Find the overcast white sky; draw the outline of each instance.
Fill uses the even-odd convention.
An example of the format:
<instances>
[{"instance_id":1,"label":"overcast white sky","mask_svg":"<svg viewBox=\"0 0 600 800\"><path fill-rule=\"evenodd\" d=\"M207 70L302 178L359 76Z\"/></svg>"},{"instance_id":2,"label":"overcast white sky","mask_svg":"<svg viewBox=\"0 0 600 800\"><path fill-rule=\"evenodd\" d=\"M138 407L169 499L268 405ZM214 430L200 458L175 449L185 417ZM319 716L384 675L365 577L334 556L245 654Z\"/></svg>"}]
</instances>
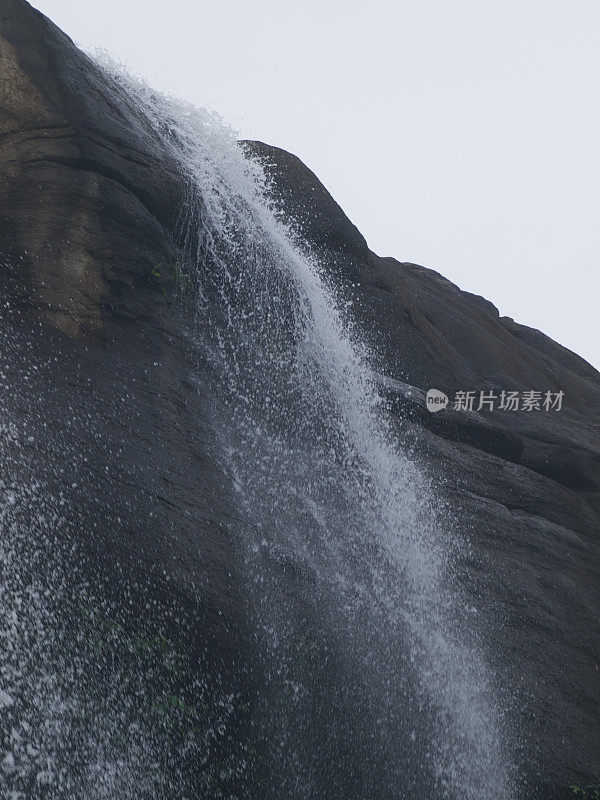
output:
<instances>
[{"instance_id":1,"label":"overcast white sky","mask_svg":"<svg viewBox=\"0 0 600 800\"><path fill-rule=\"evenodd\" d=\"M33 5L49 16L83 48L102 47L159 88L219 111L244 137L261 139L296 153L321 179L377 252L434 268L466 290L484 295L506 315L538 328L600 367L600 104L600 4L595 0L312 0L292 3L279 0L213 0L209 4L187 0L104 0L99 4L76 0L33 0Z\"/></svg>"}]
</instances>

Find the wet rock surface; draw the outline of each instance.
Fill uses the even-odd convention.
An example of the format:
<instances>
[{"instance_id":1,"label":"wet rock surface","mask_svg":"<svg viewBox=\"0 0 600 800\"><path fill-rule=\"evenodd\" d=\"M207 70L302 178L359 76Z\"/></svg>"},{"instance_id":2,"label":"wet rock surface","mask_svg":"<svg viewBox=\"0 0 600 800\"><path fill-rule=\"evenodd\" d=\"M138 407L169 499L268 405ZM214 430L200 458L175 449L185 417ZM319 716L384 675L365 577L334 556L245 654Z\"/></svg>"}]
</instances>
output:
<instances>
[{"instance_id":1,"label":"wet rock surface","mask_svg":"<svg viewBox=\"0 0 600 800\"><path fill-rule=\"evenodd\" d=\"M525 698L544 697L534 718L522 719L523 737L538 759L530 778L530 791L549 797L569 796L567 785L594 779L600 769L600 747L593 732L600 711L599 632L598 628L600 545L600 374L587 362L539 332L501 316L491 302L462 290L432 270L375 255L317 178L295 156L261 143L246 143L247 148L261 159L276 187L283 211L292 217L299 232L328 267L353 287L353 308L372 347L382 393L387 396L419 458L424 460L457 516L456 525L470 530L471 553L464 568L470 573L473 597L488 597L494 614L505 621L502 649L507 660L496 668ZM452 398L460 391L490 392L538 390L565 393L561 411L476 411L454 410ZM425 395L429 388L439 388L451 398L447 408L432 414L426 409Z\"/></svg>"},{"instance_id":2,"label":"wet rock surface","mask_svg":"<svg viewBox=\"0 0 600 800\"><path fill-rule=\"evenodd\" d=\"M151 573L156 596L195 616L193 636L221 652L222 663L234 661L246 644L243 576L234 534L236 509L230 477L221 465L212 424L219 405L211 390L211 369L188 345L198 323L192 304L178 293L165 266L178 257L173 232L186 185L178 169L129 101L63 33L22 0L0 0L0 271L4 418L19 419L35 478L64 499L70 534L89 554L91 566L124 586ZM265 163L284 214L293 221L299 235L353 299L353 310L373 350L380 383L415 458L422 460L453 510L456 525L468 530L471 548L464 556L470 591L502 620L502 663L494 665L507 691L514 690L516 723L530 760L531 797L562 798L568 784L594 780L600 771L600 741L596 733L600 709L600 582L600 374L586 362L539 332L501 316L489 301L463 291L432 270L375 255L319 181L296 157L276 148L255 141L242 145ZM424 395L432 387L452 396L459 390L564 392L562 411L426 411Z\"/></svg>"}]
</instances>

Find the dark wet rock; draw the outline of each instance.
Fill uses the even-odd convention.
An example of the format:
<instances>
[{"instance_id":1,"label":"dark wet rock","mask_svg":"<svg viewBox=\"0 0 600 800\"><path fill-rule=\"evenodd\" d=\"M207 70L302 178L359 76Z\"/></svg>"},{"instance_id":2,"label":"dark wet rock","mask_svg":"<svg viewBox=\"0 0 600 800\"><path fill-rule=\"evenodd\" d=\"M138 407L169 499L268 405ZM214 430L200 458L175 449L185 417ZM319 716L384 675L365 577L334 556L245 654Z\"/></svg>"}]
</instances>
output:
<instances>
[{"instance_id":1,"label":"dark wet rock","mask_svg":"<svg viewBox=\"0 0 600 800\"><path fill-rule=\"evenodd\" d=\"M127 98L45 17L20 0L1 0L0 5L0 236L3 344L0 358L11 379L3 398L4 412L18 414L36 433L37 476L51 482L59 476L67 492L75 530L85 531L86 545L103 563L128 571L133 564L138 575L155 574L159 587L169 575L169 594L184 596L223 629L223 619L234 613L236 591L231 582L236 556L226 535L228 486L217 462L209 423L214 400L202 386L201 371L189 349L194 317L183 302L172 302L165 296L174 291L166 266L177 256L170 230L185 190L179 171ZM163 277L158 281L151 272L157 264Z\"/></svg>"},{"instance_id":2,"label":"dark wet rock","mask_svg":"<svg viewBox=\"0 0 600 800\"><path fill-rule=\"evenodd\" d=\"M189 350L195 319L185 303L171 303L152 276L152 268L177 258L172 229L185 188L177 168L128 99L56 27L22 0L0 0L0 218L2 370L10 376L1 404L4 418L18 418L34 436L27 445L33 472L55 493L65 490L69 528L100 570L153 577L158 596L194 610L196 637L217 641L225 664L244 648L244 585L237 568L231 480L219 462L211 420L216 412L209 367ZM471 552L464 554L474 596L484 597L502 622L502 661L496 666L501 682L531 704L536 719L522 719L526 750L531 756L531 796L558 798L566 785L592 779L600 772L600 692L598 612L600 601L600 374L582 359L540 333L501 316L491 302L462 290L429 268L377 256L313 173L293 155L261 143L247 141L243 146L264 161L282 208L300 237L324 262L353 300L354 311L375 354L374 367L402 431L453 508L457 524L470 531ZM427 412L423 398L430 387L452 395L458 390L565 391L561 412Z\"/></svg>"},{"instance_id":3,"label":"dark wet rock","mask_svg":"<svg viewBox=\"0 0 600 800\"><path fill-rule=\"evenodd\" d=\"M247 149L259 156L276 186L283 211L291 216L308 244L340 276L354 298L354 309L375 355L378 380L418 458L425 459L435 482L454 510L457 526L469 529L473 552L466 560L474 598L488 597L496 617L505 620L502 647L506 661L497 665L498 674L526 697L543 699L533 703L535 719L522 719L523 741L536 753L530 776L531 797L568 797L568 784L594 780L600 772L600 745L594 731L600 712L599 632L600 584L597 579L600 563L600 373L587 362L541 333L500 315L486 299L463 291L433 270L375 255L314 174L296 158L262 143L246 143ZM426 410L425 393L433 387L453 398L455 391L565 391L562 411L456 411L451 405L435 414Z\"/></svg>"}]
</instances>

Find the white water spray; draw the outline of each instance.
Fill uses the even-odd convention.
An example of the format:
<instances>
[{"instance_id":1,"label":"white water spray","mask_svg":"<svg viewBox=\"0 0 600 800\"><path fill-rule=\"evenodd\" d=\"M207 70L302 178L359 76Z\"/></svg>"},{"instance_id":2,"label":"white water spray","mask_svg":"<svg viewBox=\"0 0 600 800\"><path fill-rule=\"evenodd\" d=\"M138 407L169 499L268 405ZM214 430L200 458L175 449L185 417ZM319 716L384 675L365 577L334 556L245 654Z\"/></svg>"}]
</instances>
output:
<instances>
[{"instance_id":1,"label":"white water spray","mask_svg":"<svg viewBox=\"0 0 600 800\"><path fill-rule=\"evenodd\" d=\"M475 645L476 631L466 641L464 613L454 571L453 532L435 510L435 491L416 465L404 453L387 420L359 334L341 311L325 265L309 254L279 214L261 165L245 157L232 132L212 115L175 103L114 71L114 80L130 94L180 165L190 187L189 202L178 222L183 251L194 254L201 300L199 312L205 344L223 380L223 398L229 416L221 438L249 520L249 551L286 559L307 572L335 603L334 614L350 628L366 621L379 629L379 640L402 641L415 676L416 705L430 721L421 766L432 773L439 796L463 800L507 800L515 796L513 769L507 754L505 725L484 663ZM387 709L395 720L404 701L402 680L390 687L394 671L388 671L383 715ZM397 797L411 796L398 784ZM369 662L368 646L361 658Z\"/></svg>"}]
</instances>

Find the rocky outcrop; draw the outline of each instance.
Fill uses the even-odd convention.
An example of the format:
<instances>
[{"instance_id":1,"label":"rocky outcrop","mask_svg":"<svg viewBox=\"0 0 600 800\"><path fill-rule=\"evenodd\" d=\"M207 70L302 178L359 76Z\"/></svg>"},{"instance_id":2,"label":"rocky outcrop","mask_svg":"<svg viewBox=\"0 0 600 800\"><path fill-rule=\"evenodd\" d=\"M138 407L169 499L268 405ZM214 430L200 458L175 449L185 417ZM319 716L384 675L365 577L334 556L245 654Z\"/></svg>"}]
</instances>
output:
<instances>
[{"instance_id":1,"label":"rocky outcrop","mask_svg":"<svg viewBox=\"0 0 600 800\"><path fill-rule=\"evenodd\" d=\"M187 598L204 596L206 614L218 614L209 596L218 597L219 616L233 604L230 576L236 559L221 534L226 514L214 510L226 505L227 486L220 484L220 471L209 455L215 451L207 425L211 400L190 379L189 333L193 326L185 303L172 303L166 295L178 291L166 267L176 255L170 231L184 191L178 169L142 121L129 99L106 80L101 71L52 23L22 0L1 0L0 5L0 233L3 359L11 381L2 398L5 415L15 414L38 432L32 454L38 470L52 483L58 475L71 496L65 507L74 511L73 527L89 536L87 544L105 564L136 564L138 574L156 574L159 585L168 572L174 591ZM197 539L199 533L212 558L200 558ZM102 535L92 535L102 525Z\"/></svg>"},{"instance_id":2,"label":"rocky outcrop","mask_svg":"<svg viewBox=\"0 0 600 800\"><path fill-rule=\"evenodd\" d=\"M193 612L192 639L217 641L220 661L228 664L228 647L240 652L244 628L244 581L239 576L232 522L231 481L220 466L211 425L216 401L210 391L210 368L189 351L194 311L167 298L152 271L177 257L171 230L185 189L177 167L124 94L56 27L22 0L0 0L0 252L2 368L9 377L0 402L4 418L21 420L30 471L58 496L64 491L70 534L89 551L93 569L111 574L116 594L151 574L158 600ZM379 382L414 450L444 490L459 524L470 529L471 552L464 554L474 596L485 597L503 622L503 662L496 666L506 687L518 680L520 697L539 697L535 720L521 720L527 751L536 753L530 776L532 797L559 798L567 785L592 779L600 770L597 722L600 712L600 635L597 618L600 601L600 374L586 362L539 332L502 317L489 301L463 291L432 270L375 255L316 177L295 156L256 141L242 145L265 163L284 214L292 220L301 241L315 251L353 299L354 310L374 353ZM565 392L562 411L426 411L423 394L433 387L452 395L458 390Z\"/></svg>"},{"instance_id":3,"label":"rocky outcrop","mask_svg":"<svg viewBox=\"0 0 600 800\"><path fill-rule=\"evenodd\" d=\"M471 570L473 596L496 598L495 614L505 619L504 664L498 665L508 681L520 682L524 696L543 695L544 703L537 720L523 720L524 737L536 742L538 763L532 773L530 791L548 797L568 796L566 785L592 779L600 770L600 749L593 732L600 711L599 634L597 622L600 594L597 576L600 565L600 373L586 362L542 333L500 316L493 304L481 297L465 292L432 270L375 255L314 174L295 157L262 143L244 144L261 159L276 186L283 211L292 218L301 238L353 289L353 308L373 349L383 387L421 459L426 459L437 481L442 481L460 524L470 527L473 547L467 569ZM457 391L541 391L564 392L562 411L455 411L452 406L433 414L425 409L425 391L436 387L452 398Z\"/></svg>"},{"instance_id":4,"label":"rocky outcrop","mask_svg":"<svg viewBox=\"0 0 600 800\"><path fill-rule=\"evenodd\" d=\"M298 159L278 149L259 143L246 143L250 150L261 157L277 186L284 209L295 221L302 238L349 283L357 285L353 304L387 377L396 381L398 403L409 416L442 436L497 455L548 477L577 492L578 497L598 513L600 482L600 373L580 357L535 330L501 316L490 301L462 290L431 269L376 256L315 176ZM490 411L485 406L481 413L453 413L452 406L436 415L426 413L422 396L409 391L411 387L443 389L450 396L461 390L495 392L536 390L566 393L560 413L534 413L526 411ZM388 391L395 393L388 379Z\"/></svg>"}]
</instances>

